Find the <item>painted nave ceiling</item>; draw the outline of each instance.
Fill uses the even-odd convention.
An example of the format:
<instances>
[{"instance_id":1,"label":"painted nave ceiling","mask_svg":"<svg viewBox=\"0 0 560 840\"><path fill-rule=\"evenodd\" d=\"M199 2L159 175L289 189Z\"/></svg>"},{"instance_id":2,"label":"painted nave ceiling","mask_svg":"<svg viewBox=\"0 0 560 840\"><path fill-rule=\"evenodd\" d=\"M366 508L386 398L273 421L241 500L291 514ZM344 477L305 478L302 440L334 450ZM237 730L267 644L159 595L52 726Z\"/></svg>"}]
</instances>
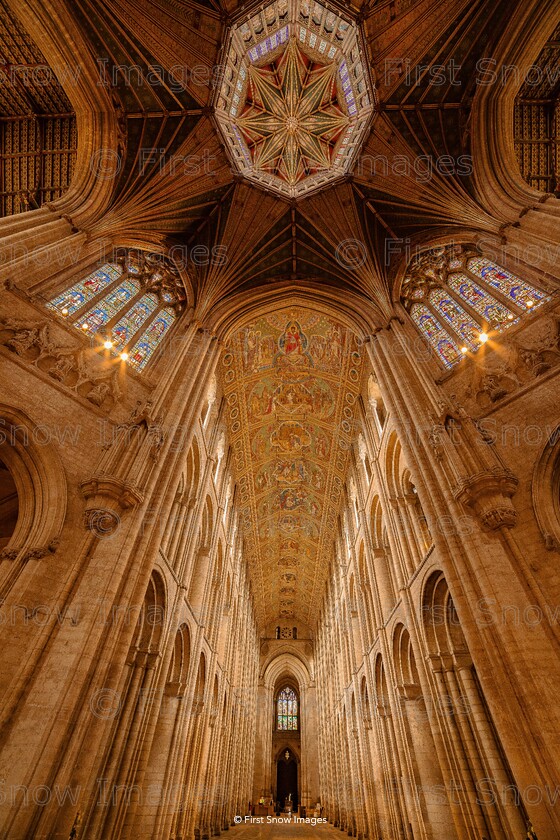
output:
<instances>
[{"instance_id":1,"label":"painted nave ceiling","mask_svg":"<svg viewBox=\"0 0 560 840\"><path fill-rule=\"evenodd\" d=\"M324 589L344 487L348 449L355 437L354 408L362 383L362 352L351 326L358 318L366 332L387 324L394 311L396 273L416 243L473 239L472 233L496 236L519 215L505 204L485 213L472 175L470 113L480 62L493 51L512 9L512 0L390 0L338 3L291 0L244 4L229 0L102 0L73 0L58 22L83 57L83 67L61 71L64 54L43 31L40 4L0 0L1 43L5 65L52 66L56 73L23 96L15 73L1 93L4 215L48 202L91 237L176 257L184 287L185 308L207 328L226 334L220 368L248 553L261 623L296 618L314 625ZM241 316L248 298L263 304L267 293L286 289L285 304L260 317ZM84 182L98 166L90 200L77 207L74 182ZM340 308L339 320L327 315L318 303L319 296ZM435 84L429 66L448 68ZM84 79L95 89L91 101L82 95ZM109 130L93 117L102 107ZM23 178L20 163L24 155L30 167Z\"/></svg>"}]
</instances>

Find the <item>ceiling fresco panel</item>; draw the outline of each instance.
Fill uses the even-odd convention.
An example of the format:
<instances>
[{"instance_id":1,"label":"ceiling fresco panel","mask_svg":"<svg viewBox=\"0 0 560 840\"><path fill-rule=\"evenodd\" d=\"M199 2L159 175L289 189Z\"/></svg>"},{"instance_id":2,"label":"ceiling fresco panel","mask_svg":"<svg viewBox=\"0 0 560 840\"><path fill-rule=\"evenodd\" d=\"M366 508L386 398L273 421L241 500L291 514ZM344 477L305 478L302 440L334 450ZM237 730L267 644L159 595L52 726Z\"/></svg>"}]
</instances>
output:
<instances>
[{"instance_id":1,"label":"ceiling fresco panel","mask_svg":"<svg viewBox=\"0 0 560 840\"><path fill-rule=\"evenodd\" d=\"M320 312L296 306L268 314L237 332L224 352L221 365L231 443L240 491L241 512L245 530L246 549L256 585L257 605L262 622L296 618L311 623L315 620L332 550L350 443L354 433L354 414L360 386L362 361L356 337L340 323ZM290 592L285 591L288 579Z\"/></svg>"}]
</instances>

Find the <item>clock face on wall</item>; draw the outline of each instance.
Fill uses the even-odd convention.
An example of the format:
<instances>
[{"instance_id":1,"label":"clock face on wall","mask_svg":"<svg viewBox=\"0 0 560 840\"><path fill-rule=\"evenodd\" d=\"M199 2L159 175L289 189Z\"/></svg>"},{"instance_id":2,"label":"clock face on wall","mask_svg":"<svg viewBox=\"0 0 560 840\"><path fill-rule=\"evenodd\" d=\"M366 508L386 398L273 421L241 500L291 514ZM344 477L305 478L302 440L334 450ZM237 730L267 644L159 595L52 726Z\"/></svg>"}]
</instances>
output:
<instances>
[{"instance_id":1,"label":"clock face on wall","mask_svg":"<svg viewBox=\"0 0 560 840\"><path fill-rule=\"evenodd\" d=\"M297 197L325 186L349 172L372 120L375 95L363 54L359 27L349 15L336 12L317 2L277 0L241 19L230 28L225 57L224 76L216 97L216 117L236 169L250 180L287 197Z\"/></svg>"}]
</instances>

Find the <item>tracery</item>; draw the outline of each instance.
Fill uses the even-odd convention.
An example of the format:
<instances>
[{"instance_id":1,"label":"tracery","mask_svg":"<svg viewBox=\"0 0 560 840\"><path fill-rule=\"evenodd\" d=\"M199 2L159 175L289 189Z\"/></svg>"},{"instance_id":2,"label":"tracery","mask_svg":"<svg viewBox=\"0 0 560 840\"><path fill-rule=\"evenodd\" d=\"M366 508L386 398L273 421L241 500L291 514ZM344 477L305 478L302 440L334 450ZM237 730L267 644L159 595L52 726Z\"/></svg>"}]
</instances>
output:
<instances>
[{"instance_id":1,"label":"tracery","mask_svg":"<svg viewBox=\"0 0 560 840\"><path fill-rule=\"evenodd\" d=\"M47 307L53 310L86 335L98 337L106 349L138 370L143 370L174 324L185 297L185 291L176 267L162 256L140 251L127 250L95 270L47 303Z\"/></svg>"},{"instance_id":2,"label":"tracery","mask_svg":"<svg viewBox=\"0 0 560 840\"><path fill-rule=\"evenodd\" d=\"M531 310L541 305L549 299L547 294L494 262L465 248L456 246L441 246L420 254L410 263L402 285L401 300L419 330L428 341L445 367L450 368L470 352L474 352L494 334L500 333L516 323Z\"/></svg>"}]
</instances>

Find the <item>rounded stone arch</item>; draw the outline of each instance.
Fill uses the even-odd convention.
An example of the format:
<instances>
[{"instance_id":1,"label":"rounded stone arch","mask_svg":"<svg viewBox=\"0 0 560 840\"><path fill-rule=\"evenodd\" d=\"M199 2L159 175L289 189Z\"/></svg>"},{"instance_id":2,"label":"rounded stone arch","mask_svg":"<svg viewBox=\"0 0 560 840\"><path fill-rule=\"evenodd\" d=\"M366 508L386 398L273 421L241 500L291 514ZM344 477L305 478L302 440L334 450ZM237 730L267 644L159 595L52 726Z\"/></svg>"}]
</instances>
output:
<instances>
[{"instance_id":1,"label":"rounded stone arch","mask_svg":"<svg viewBox=\"0 0 560 840\"><path fill-rule=\"evenodd\" d=\"M467 646L451 594L444 573L438 569L431 572L424 584L422 598L422 626L429 655L437 655L463 652L467 651Z\"/></svg>"},{"instance_id":2,"label":"rounded stone arch","mask_svg":"<svg viewBox=\"0 0 560 840\"><path fill-rule=\"evenodd\" d=\"M144 653L155 653L159 652L165 624L167 596L164 576L154 568L151 575L145 594L138 622L139 626L136 643L138 651Z\"/></svg>"},{"instance_id":3,"label":"rounded stone arch","mask_svg":"<svg viewBox=\"0 0 560 840\"><path fill-rule=\"evenodd\" d=\"M0 403L0 459L9 473L18 497L17 520L2 549L0 558L17 559L39 558L56 550L65 518L67 507L67 479L59 454L51 443L45 440L45 430L33 422L25 413L10 405Z\"/></svg>"},{"instance_id":4,"label":"rounded stone arch","mask_svg":"<svg viewBox=\"0 0 560 840\"><path fill-rule=\"evenodd\" d=\"M405 495L410 492L414 492L415 487L410 471L407 466L403 466L399 478L399 488L402 494Z\"/></svg>"},{"instance_id":5,"label":"rounded stone arch","mask_svg":"<svg viewBox=\"0 0 560 840\"><path fill-rule=\"evenodd\" d=\"M252 289L250 295L244 292L230 296L216 305L210 314L208 325L226 345L238 330L255 320L285 307L300 307L313 310L337 321L356 335L359 341L365 341L376 327L385 325L387 314L382 314L371 302L369 310L365 310L363 299L349 289L339 290L311 283L304 289L281 283L261 288Z\"/></svg>"},{"instance_id":6,"label":"rounded stone arch","mask_svg":"<svg viewBox=\"0 0 560 840\"><path fill-rule=\"evenodd\" d=\"M507 79L498 78L493 84L478 84L473 101L470 120L471 130L471 146L474 168L473 176L477 193L482 203L495 219L505 222L516 221L522 210L537 204L546 195L526 184L520 171L514 146L514 104L520 85L515 73L510 73ZM507 29L494 52L490 69L498 72L502 66L515 66L521 79L534 63L550 35L558 24L558 6L555 0L533 0L517 7L510 16ZM547 202L560 206L557 198L549 197ZM483 74L483 79L492 77Z\"/></svg>"},{"instance_id":7,"label":"rounded stone arch","mask_svg":"<svg viewBox=\"0 0 560 840\"><path fill-rule=\"evenodd\" d=\"M277 700L279 692L285 687L289 686L295 691L298 701L298 733L302 729L302 695L312 679L308 668L300 658L291 652L278 652L277 648L273 655L261 670L262 680L265 686L269 690L273 708L273 730L276 731Z\"/></svg>"},{"instance_id":8,"label":"rounded stone arch","mask_svg":"<svg viewBox=\"0 0 560 840\"><path fill-rule=\"evenodd\" d=\"M549 437L547 443L534 468L531 487L531 491L533 507L538 526L544 540L546 548L550 551L560 552L560 424Z\"/></svg>"},{"instance_id":9,"label":"rounded stone arch","mask_svg":"<svg viewBox=\"0 0 560 840\"><path fill-rule=\"evenodd\" d=\"M172 657L169 667L167 689L168 693L172 692L178 695L182 693L188 681L191 657L191 635L188 623L185 622L180 625L175 635Z\"/></svg>"},{"instance_id":10,"label":"rounded stone arch","mask_svg":"<svg viewBox=\"0 0 560 840\"><path fill-rule=\"evenodd\" d=\"M404 686L413 684L418 686L419 682L419 677L414 654L408 629L402 623L398 623L394 628L393 637L393 656L395 671L397 676L398 684Z\"/></svg>"},{"instance_id":11,"label":"rounded stone arch","mask_svg":"<svg viewBox=\"0 0 560 840\"><path fill-rule=\"evenodd\" d=\"M260 679L268 686L273 688L281 677L283 673L290 674L297 682L299 692L302 686L308 684L312 679L308 664L305 660L301 652L288 644L281 646L275 646L265 659L261 667L260 674Z\"/></svg>"}]
</instances>

